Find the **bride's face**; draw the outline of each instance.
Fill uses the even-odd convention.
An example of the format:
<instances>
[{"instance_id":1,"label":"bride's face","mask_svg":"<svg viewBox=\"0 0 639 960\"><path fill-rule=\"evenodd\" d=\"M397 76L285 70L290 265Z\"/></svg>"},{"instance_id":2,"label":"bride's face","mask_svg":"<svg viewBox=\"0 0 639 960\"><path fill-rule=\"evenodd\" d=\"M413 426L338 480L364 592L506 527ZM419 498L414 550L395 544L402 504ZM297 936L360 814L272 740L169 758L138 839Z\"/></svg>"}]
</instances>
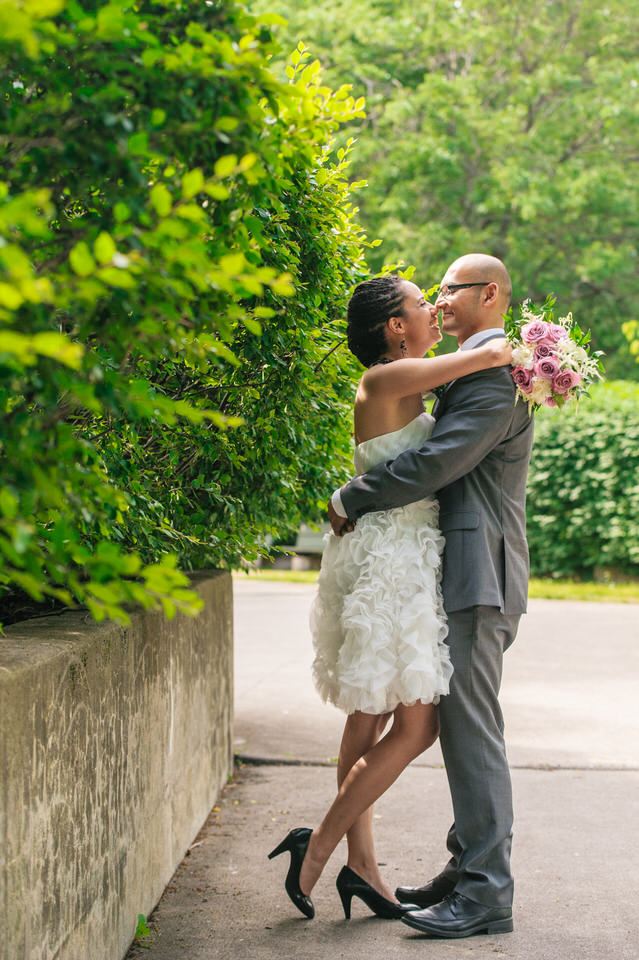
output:
<instances>
[{"instance_id":1,"label":"bride's face","mask_svg":"<svg viewBox=\"0 0 639 960\"><path fill-rule=\"evenodd\" d=\"M438 316L433 305L426 300L421 289L414 283L405 281L406 294L404 299L402 320L404 329L404 336L409 357L423 357L432 347L442 339L442 335L438 321Z\"/></svg>"}]
</instances>

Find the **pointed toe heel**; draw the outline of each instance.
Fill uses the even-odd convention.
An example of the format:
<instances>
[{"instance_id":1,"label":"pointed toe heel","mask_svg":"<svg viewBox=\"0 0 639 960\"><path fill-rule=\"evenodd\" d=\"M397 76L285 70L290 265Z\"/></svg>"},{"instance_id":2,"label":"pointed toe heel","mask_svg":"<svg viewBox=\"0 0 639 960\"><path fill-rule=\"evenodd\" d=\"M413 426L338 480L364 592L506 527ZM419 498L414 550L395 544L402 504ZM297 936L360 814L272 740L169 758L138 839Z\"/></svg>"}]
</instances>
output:
<instances>
[{"instance_id":1,"label":"pointed toe heel","mask_svg":"<svg viewBox=\"0 0 639 960\"><path fill-rule=\"evenodd\" d=\"M359 897L377 917L384 919L399 919L411 910L419 909L413 904L406 904L394 903L386 899L349 867L344 865L337 878L336 885L343 906L346 920L351 918L351 903L353 896Z\"/></svg>"},{"instance_id":2,"label":"pointed toe heel","mask_svg":"<svg viewBox=\"0 0 639 960\"><path fill-rule=\"evenodd\" d=\"M284 852L290 852L290 863L285 882L285 889L290 899L303 915L310 919L314 917L314 907L310 897L303 893L300 887L299 878L312 830L308 828L296 828L290 832L276 848L267 855L270 860Z\"/></svg>"}]
</instances>

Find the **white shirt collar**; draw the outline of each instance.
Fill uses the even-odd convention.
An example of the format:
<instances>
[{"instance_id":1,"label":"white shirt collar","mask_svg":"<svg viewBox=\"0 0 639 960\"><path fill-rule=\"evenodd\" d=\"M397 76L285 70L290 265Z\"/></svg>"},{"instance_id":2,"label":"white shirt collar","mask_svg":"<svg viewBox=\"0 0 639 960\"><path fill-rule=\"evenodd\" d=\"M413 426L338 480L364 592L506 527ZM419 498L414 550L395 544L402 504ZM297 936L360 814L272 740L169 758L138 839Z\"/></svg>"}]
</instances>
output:
<instances>
[{"instance_id":1,"label":"white shirt collar","mask_svg":"<svg viewBox=\"0 0 639 960\"><path fill-rule=\"evenodd\" d=\"M459 349L462 350L467 350L472 349L478 346L486 340L497 335L505 336L503 328L489 328L477 332L466 339Z\"/></svg>"}]
</instances>

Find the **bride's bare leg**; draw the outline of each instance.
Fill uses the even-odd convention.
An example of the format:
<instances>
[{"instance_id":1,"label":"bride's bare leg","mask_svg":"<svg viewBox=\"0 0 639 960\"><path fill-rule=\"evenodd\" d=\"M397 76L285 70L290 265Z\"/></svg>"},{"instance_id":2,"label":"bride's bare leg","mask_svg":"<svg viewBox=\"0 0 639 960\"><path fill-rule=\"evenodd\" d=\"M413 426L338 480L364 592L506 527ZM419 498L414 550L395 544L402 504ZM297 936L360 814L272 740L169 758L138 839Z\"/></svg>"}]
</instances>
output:
<instances>
[{"instance_id":1,"label":"bride's bare leg","mask_svg":"<svg viewBox=\"0 0 639 960\"><path fill-rule=\"evenodd\" d=\"M382 879L377 862L373 836L373 804L355 820L347 832L348 855L347 863L350 868L375 888L382 896L394 900L392 893ZM387 714L377 716L356 712L349 716L346 723L338 760L338 789L342 785L353 765L377 743L391 715Z\"/></svg>"},{"instance_id":2,"label":"bride's bare leg","mask_svg":"<svg viewBox=\"0 0 639 960\"><path fill-rule=\"evenodd\" d=\"M300 885L305 894L310 894L328 859L342 837L395 780L406 766L434 742L439 732L438 712L435 705L418 703L411 706L399 705L395 711L391 728L381 740L354 763L340 786L337 796L320 826L312 834L300 875Z\"/></svg>"}]
</instances>

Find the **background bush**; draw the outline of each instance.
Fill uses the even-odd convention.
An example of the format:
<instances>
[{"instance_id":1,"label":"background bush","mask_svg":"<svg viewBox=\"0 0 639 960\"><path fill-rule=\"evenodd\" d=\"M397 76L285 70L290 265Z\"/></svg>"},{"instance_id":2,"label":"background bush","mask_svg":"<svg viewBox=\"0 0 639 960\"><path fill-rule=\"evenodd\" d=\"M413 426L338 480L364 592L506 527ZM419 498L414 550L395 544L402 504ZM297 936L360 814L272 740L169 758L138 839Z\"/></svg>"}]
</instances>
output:
<instances>
[{"instance_id":1,"label":"background bush","mask_svg":"<svg viewBox=\"0 0 639 960\"><path fill-rule=\"evenodd\" d=\"M587 579L609 570L614 577L618 572L639 576L639 386L630 382L611 382L591 389L591 399L583 400L577 412L545 410L536 416L534 445L528 482L528 534L532 572L541 576L580 576Z\"/></svg>"},{"instance_id":2,"label":"background bush","mask_svg":"<svg viewBox=\"0 0 639 960\"><path fill-rule=\"evenodd\" d=\"M47 0L25 5L11 1L0 5L0 439L4 478L0 495L0 592L88 604L93 616L127 618L122 604L162 602L166 612L197 607L179 568L234 565L259 555L268 536L316 514L349 457L352 363L345 349L331 352L343 336L345 299L364 271L363 244L346 179L347 151L330 152L337 125L361 115L362 102L322 84L320 68L296 50L283 83L270 70L272 16L253 17L234 2L105 3Z\"/></svg>"}]
</instances>

